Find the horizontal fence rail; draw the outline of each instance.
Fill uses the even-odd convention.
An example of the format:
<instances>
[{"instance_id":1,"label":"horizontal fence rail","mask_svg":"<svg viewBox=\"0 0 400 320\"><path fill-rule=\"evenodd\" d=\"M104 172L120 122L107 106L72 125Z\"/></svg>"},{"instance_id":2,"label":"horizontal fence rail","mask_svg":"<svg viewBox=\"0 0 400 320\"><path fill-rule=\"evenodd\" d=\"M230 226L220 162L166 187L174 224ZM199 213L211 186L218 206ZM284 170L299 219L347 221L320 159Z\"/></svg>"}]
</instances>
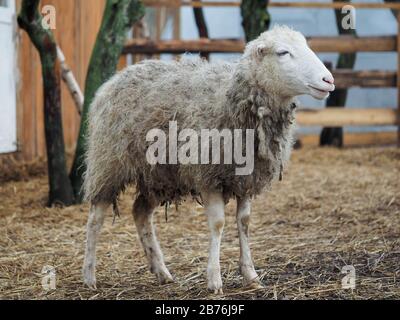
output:
<instances>
[{"instance_id":1,"label":"horizontal fence rail","mask_svg":"<svg viewBox=\"0 0 400 320\"><path fill-rule=\"evenodd\" d=\"M317 52L330 52L345 53L368 52L384 52L397 51L397 38L394 36L368 37L340 36L336 37L309 37L308 42L311 49Z\"/></svg>"},{"instance_id":2,"label":"horizontal fence rail","mask_svg":"<svg viewBox=\"0 0 400 320\"><path fill-rule=\"evenodd\" d=\"M332 73L335 79L336 88L340 89L344 89L353 87L376 88L384 88L397 87L397 73L394 71L368 70L369 71L356 71L349 69L333 69Z\"/></svg>"},{"instance_id":3,"label":"horizontal fence rail","mask_svg":"<svg viewBox=\"0 0 400 320\"><path fill-rule=\"evenodd\" d=\"M123 54L131 53L138 54L159 54L168 53L172 54L191 53L203 52L214 53L242 53L244 49L245 45L244 41L232 39L216 40L201 38L202 39L190 40L166 40L156 41L144 39L137 39L129 40L124 47Z\"/></svg>"},{"instance_id":4,"label":"horizontal fence rail","mask_svg":"<svg viewBox=\"0 0 400 320\"><path fill-rule=\"evenodd\" d=\"M350 5L358 9L387 9L400 10L400 3L393 2L377 3L365 3L333 2L329 3L313 2L276 2L272 1L268 3L268 7L287 8L308 8L331 9L341 9L343 6ZM225 2L219 1L206 1L198 2L200 1L160 0L145 0L143 1L146 6L159 7L176 7L187 6L196 8L203 7L238 7L242 4L238 1L230 1Z\"/></svg>"},{"instance_id":5,"label":"horizontal fence rail","mask_svg":"<svg viewBox=\"0 0 400 320\"><path fill-rule=\"evenodd\" d=\"M351 108L329 107L331 108L317 109L300 109L297 114L297 121L300 125L307 126L326 126L330 127L353 126L395 126L400 124L399 118L396 109L384 108Z\"/></svg>"},{"instance_id":6,"label":"horizontal fence rail","mask_svg":"<svg viewBox=\"0 0 400 320\"><path fill-rule=\"evenodd\" d=\"M389 131L382 131L378 132L344 132L343 137L343 146L356 146L381 145L391 145L396 144L397 140L397 132ZM305 134L299 136L302 145L311 146L319 146L320 142L320 135L314 134Z\"/></svg>"},{"instance_id":7,"label":"horizontal fence rail","mask_svg":"<svg viewBox=\"0 0 400 320\"><path fill-rule=\"evenodd\" d=\"M133 39L128 41L124 47L123 54L160 54L167 53L174 54L202 52L213 53L243 53L245 46L245 41L237 39L213 39L202 38L194 40L163 40L157 41L146 39ZM309 37L308 42L312 50L319 52L333 52L344 53L367 52L389 52L397 50L397 38L393 36L377 37L365 37L343 36L335 37Z\"/></svg>"}]
</instances>

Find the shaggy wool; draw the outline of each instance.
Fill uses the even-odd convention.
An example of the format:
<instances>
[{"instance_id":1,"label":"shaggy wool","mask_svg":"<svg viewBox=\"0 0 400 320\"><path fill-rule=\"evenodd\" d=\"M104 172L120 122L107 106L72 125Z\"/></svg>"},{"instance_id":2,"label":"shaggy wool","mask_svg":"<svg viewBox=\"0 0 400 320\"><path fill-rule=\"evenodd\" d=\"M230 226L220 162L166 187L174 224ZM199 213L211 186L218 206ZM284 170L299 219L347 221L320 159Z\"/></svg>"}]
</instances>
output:
<instances>
[{"instance_id":1,"label":"shaggy wool","mask_svg":"<svg viewBox=\"0 0 400 320\"><path fill-rule=\"evenodd\" d=\"M223 192L225 200L235 197L254 196L270 186L273 179L279 178L289 157L292 146L292 135L295 124L295 103L293 98L280 95L276 89L279 84L279 75L258 70L257 44L262 40L262 36L255 41L249 43L242 58L236 63L217 62L213 63L183 58L179 61L146 61L129 67L116 75L100 88L91 107L89 126L88 149L86 159L87 169L84 185L85 199L93 203L104 202L113 203L127 185L134 185L139 193L162 204L179 202L185 196L199 197L202 190ZM177 121L178 130L189 128L199 133L203 129L254 129L254 170L251 175L240 176L235 174L236 164L150 165L146 158L146 152L151 143L146 141L146 133L155 128L168 132L170 121ZM302 35L288 29L279 30L290 41L294 36L304 42ZM245 154L247 140L242 145ZM221 160L225 149L221 147ZM179 142L179 148L185 142Z\"/></svg>"}]
</instances>

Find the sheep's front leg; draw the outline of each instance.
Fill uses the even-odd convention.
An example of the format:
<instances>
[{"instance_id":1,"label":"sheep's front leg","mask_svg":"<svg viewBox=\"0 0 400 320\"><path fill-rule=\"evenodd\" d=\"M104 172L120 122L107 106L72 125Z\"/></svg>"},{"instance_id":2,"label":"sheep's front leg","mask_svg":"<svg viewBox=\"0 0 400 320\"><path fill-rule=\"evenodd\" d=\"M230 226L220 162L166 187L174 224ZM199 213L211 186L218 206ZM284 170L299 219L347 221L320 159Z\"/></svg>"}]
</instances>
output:
<instances>
[{"instance_id":1,"label":"sheep's front leg","mask_svg":"<svg viewBox=\"0 0 400 320\"><path fill-rule=\"evenodd\" d=\"M239 235L240 247L240 270L243 277L245 285L257 288L262 286L259 280L253 264L250 248L249 241L249 227L250 221L251 203L250 199L246 198L240 199L239 197L237 200L237 222Z\"/></svg>"},{"instance_id":2,"label":"sheep's front leg","mask_svg":"<svg viewBox=\"0 0 400 320\"><path fill-rule=\"evenodd\" d=\"M173 282L173 279L165 264L162 252L159 243L157 239L153 222L153 212L155 208L155 204L154 204L143 196L139 195L134 204L133 211L133 215L140 239L150 266L150 271L155 274L161 285L169 282Z\"/></svg>"},{"instance_id":3,"label":"sheep's front leg","mask_svg":"<svg viewBox=\"0 0 400 320\"><path fill-rule=\"evenodd\" d=\"M105 215L107 210L110 205L103 203L97 204L92 204L90 210L89 216L87 224L87 236L85 253L83 269L83 274L84 282L88 287L92 289L96 289L96 279L95 275L96 259L96 245L98 237L100 233L101 228L104 222Z\"/></svg>"},{"instance_id":4,"label":"sheep's front leg","mask_svg":"<svg viewBox=\"0 0 400 320\"><path fill-rule=\"evenodd\" d=\"M211 237L210 243L209 258L207 271L208 285L208 289L217 294L223 294L220 263L220 247L223 230L225 222L224 213L224 206L225 206L222 194L218 193L202 193L203 198L209 225Z\"/></svg>"}]
</instances>

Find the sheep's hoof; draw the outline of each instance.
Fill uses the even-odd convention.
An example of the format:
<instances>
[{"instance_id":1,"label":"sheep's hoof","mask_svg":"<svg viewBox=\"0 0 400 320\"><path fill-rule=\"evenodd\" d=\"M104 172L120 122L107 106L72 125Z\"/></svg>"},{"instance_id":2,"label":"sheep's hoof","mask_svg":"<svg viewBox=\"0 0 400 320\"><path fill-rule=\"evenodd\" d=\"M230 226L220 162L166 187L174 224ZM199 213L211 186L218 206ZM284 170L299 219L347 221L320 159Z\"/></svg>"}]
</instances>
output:
<instances>
[{"instance_id":1,"label":"sheep's hoof","mask_svg":"<svg viewBox=\"0 0 400 320\"><path fill-rule=\"evenodd\" d=\"M221 288L219 289L215 289L214 292L215 295L223 295L224 293L223 294L223 289Z\"/></svg>"},{"instance_id":2,"label":"sheep's hoof","mask_svg":"<svg viewBox=\"0 0 400 320\"><path fill-rule=\"evenodd\" d=\"M245 286L246 288L251 289L265 289L265 287L261 282L259 279L256 279L252 281L246 285Z\"/></svg>"},{"instance_id":3,"label":"sheep's hoof","mask_svg":"<svg viewBox=\"0 0 400 320\"><path fill-rule=\"evenodd\" d=\"M97 289L96 283L92 284L86 284L90 290L94 291L98 290Z\"/></svg>"},{"instance_id":4,"label":"sheep's hoof","mask_svg":"<svg viewBox=\"0 0 400 320\"><path fill-rule=\"evenodd\" d=\"M96 279L91 279L85 278L84 281L85 284L89 289L94 291L97 290L96 281Z\"/></svg>"},{"instance_id":5,"label":"sheep's hoof","mask_svg":"<svg viewBox=\"0 0 400 320\"><path fill-rule=\"evenodd\" d=\"M169 272L168 270L164 271L160 270L159 272L155 272L157 278L160 284L160 285L164 285L169 283L173 283L175 282L172 276Z\"/></svg>"},{"instance_id":6,"label":"sheep's hoof","mask_svg":"<svg viewBox=\"0 0 400 320\"><path fill-rule=\"evenodd\" d=\"M208 291L212 294L217 295L223 295L224 293L222 287L220 288L213 288L215 289L208 287Z\"/></svg>"},{"instance_id":7,"label":"sheep's hoof","mask_svg":"<svg viewBox=\"0 0 400 320\"><path fill-rule=\"evenodd\" d=\"M94 272L90 266L88 267L84 267L83 272L83 279L84 283L89 289L93 290L97 290L95 273Z\"/></svg>"},{"instance_id":8,"label":"sheep's hoof","mask_svg":"<svg viewBox=\"0 0 400 320\"><path fill-rule=\"evenodd\" d=\"M171 277L165 277L163 278L157 278L159 279L159 283L162 285L169 284L169 283L173 283L175 282L173 278Z\"/></svg>"},{"instance_id":9,"label":"sheep's hoof","mask_svg":"<svg viewBox=\"0 0 400 320\"><path fill-rule=\"evenodd\" d=\"M216 295L223 295L222 282L219 278L217 281L213 282L210 281L208 285L208 288L209 292L214 293Z\"/></svg>"}]
</instances>

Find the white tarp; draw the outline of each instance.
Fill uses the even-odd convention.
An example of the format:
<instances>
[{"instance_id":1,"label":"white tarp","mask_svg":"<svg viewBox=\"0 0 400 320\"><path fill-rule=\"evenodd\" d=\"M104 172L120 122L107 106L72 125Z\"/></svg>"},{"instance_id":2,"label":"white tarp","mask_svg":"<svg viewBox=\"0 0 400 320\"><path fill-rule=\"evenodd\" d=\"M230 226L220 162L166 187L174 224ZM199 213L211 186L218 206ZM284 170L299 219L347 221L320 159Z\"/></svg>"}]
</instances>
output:
<instances>
[{"instance_id":1,"label":"white tarp","mask_svg":"<svg viewBox=\"0 0 400 320\"><path fill-rule=\"evenodd\" d=\"M16 106L16 79L15 68L16 55L14 38L15 8L15 4L14 0L0 0L0 78L0 153L7 153L17 151Z\"/></svg>"}]
</instances>

